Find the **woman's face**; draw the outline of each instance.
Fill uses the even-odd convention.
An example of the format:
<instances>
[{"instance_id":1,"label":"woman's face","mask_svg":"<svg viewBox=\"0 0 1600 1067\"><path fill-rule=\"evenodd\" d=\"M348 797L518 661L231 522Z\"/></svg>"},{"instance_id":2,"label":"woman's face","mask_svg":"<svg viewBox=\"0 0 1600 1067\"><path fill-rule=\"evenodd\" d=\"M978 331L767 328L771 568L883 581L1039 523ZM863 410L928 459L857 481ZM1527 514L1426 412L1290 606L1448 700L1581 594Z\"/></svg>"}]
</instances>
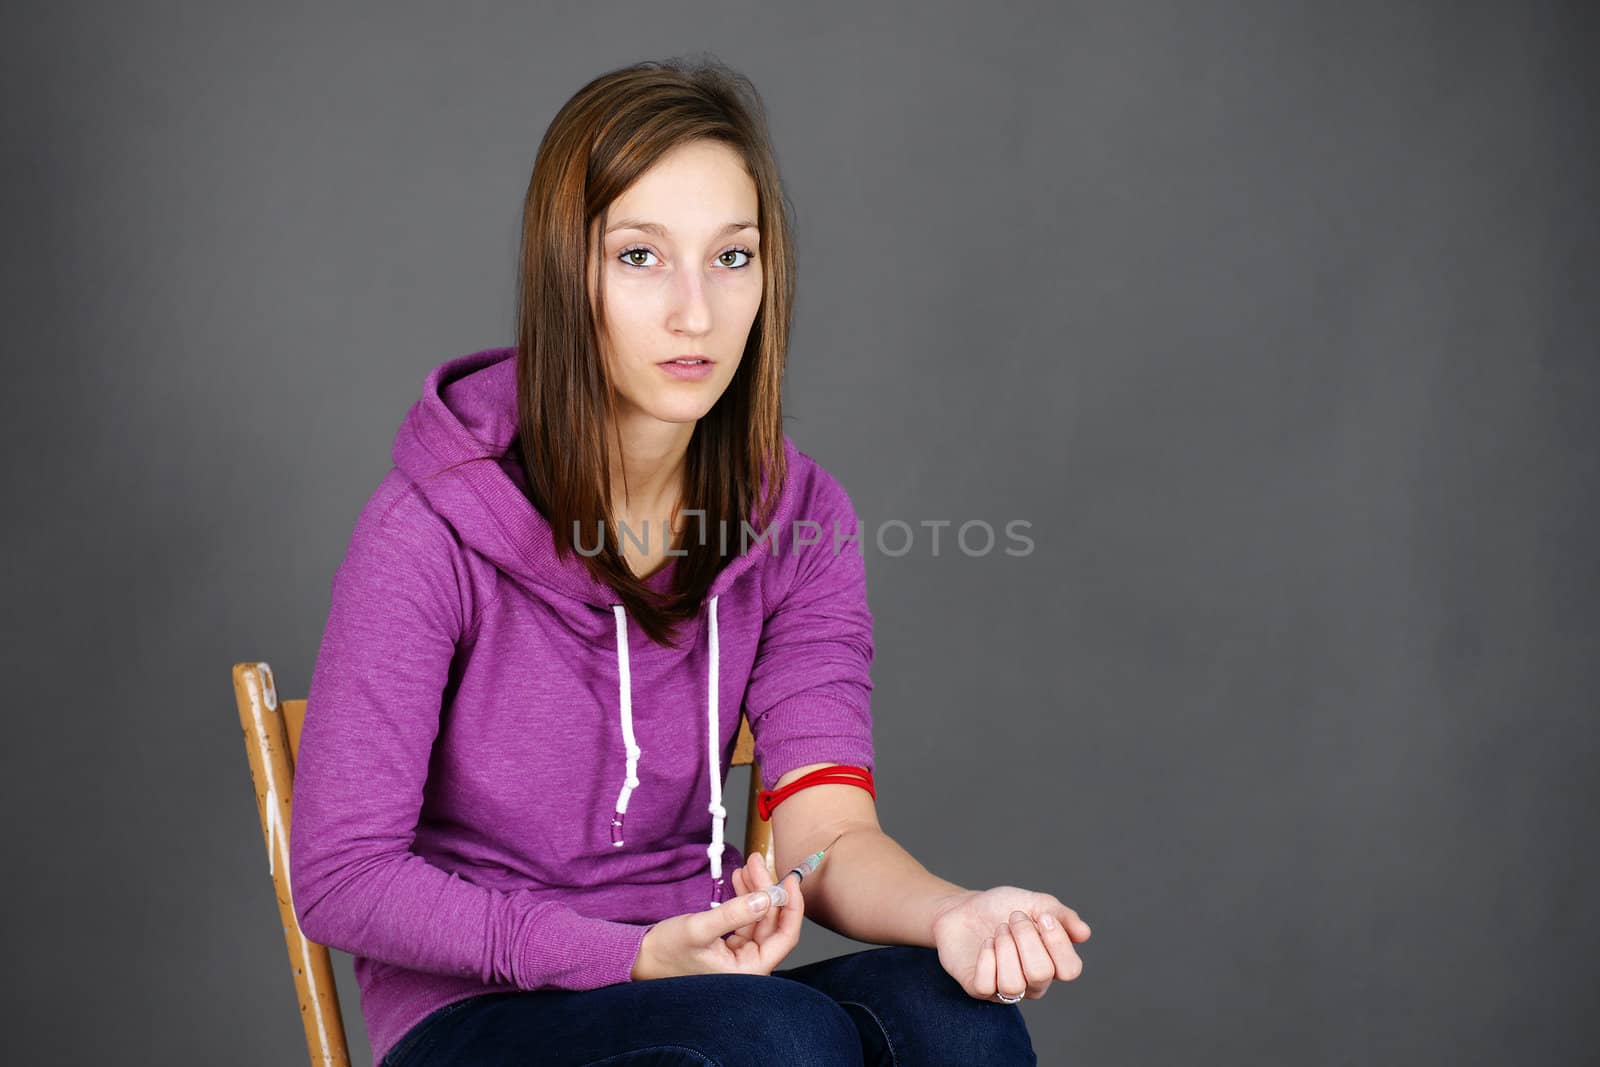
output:
<instances>
[{"instance_id":1,"label":"woman's face","mask_svg":"<svg viewBox=\"0 0 1600 1067\"><path fill-rule=\"evenodd\" d=\"M606 317L600 328L600 344L617 396L620 418L645 416L671 423L691 423L703 417L726 389L736 371L763 295L757 188L733 148L716 141L694 141L670 150L609 206L608 233L599 236L597 223L591 223L588 290L594 301L596 257L604 274ZM676 366L671 361L686 358L710 361L696 366Z\"/></svg>"}]
</instances>

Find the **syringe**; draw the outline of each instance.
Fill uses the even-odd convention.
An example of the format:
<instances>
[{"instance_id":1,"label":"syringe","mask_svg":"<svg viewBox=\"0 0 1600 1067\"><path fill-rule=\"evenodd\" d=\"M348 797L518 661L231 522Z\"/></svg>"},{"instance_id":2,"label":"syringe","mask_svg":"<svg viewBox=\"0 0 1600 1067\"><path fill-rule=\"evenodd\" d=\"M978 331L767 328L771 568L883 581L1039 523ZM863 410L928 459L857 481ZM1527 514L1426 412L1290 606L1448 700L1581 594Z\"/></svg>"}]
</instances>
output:
<instances>
[{"instance_id":1,"label":"syringe","mask_svg":"<svg viewBox=\"0 0 1600 1067\"><path fill-rule=\"evenodd\" d=\"M786 873L785 880L790 873L796 876L797 884L803 880L805 876L815 871L820 865L826 853L842 836L842 834L833 839L828 845L807 857L799 864ZM779 879L778 883L764 889L772 899L774 905L781 906L787 903L787 892L782 886L783 879Z\"/></svg>"}]
</instances>

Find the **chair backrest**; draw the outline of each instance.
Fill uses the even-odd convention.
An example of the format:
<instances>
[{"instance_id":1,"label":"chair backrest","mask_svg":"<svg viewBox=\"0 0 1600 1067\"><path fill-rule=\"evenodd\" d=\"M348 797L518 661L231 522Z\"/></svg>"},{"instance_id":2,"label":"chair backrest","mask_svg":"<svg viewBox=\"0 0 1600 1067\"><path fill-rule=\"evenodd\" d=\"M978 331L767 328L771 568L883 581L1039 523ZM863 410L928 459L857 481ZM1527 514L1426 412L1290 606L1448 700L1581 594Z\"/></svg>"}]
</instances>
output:
<instances>
[{"instance_id":1,"label":"chair backrest","mask_svg":"<svg viewBox=\"0 0 1600 1067\"><path fill-rule=\"evenodd\" d=\"M271 669L267 662L241 662L232 667L233 684L278 906L294 979L312 1067L347 1067L351 1064L329 949L304 937L294 911L290 882L288 835L291 822L293 775L306 713L305 699L279 701ZM754 741L747 720L742 716L731 765L751 767L744 856L762 853L772 865L770 824L756 816L761 774L754 760Z\"/></svg>"}]
</instances>

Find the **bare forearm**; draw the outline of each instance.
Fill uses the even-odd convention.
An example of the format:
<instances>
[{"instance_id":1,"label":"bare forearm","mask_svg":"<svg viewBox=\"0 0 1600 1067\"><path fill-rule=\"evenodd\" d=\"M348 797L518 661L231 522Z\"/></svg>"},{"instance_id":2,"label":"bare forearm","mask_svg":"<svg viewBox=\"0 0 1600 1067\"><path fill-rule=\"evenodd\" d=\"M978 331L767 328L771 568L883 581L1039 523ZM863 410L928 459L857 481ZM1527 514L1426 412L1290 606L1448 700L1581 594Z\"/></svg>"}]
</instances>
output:
<instances>
[{"instance_id":1,"label":"bare forearm","mask_svg":"<svg viewBox=\"0 0 1600 1067\"><path fill-rule=\"evenodd\" d=\"M870 943L933 946L932 925L935 914L955 896L969 892L961 886L934 875L880 828L848 829L829 850L823 864L802 883L806 914L828 929L855 940ZM828 841L795 843L809 852L775 855L779 875L801 861L807 854L826 845Z\"/></svg>"}]
</instances>

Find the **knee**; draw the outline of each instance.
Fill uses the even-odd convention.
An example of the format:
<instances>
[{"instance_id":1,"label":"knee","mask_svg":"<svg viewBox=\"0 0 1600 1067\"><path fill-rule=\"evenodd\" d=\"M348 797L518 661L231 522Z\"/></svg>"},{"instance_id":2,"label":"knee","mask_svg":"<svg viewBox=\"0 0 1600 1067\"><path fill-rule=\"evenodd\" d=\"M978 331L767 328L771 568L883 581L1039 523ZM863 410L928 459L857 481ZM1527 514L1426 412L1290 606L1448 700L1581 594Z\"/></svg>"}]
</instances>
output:
<instances>
[{"instance_id":1,"label":"knee","mask_svg":"<svg viewBox=\"0 0 1600 1067\"><path fill-rule=\"evenodd\" d=\"M879 1021L903 1062L921 1064L1032 1065L1038 1063L1020 1006L972 997L944 968L935 949L921 946L886 946L871 951L882 956L873 966L882 968L879 1005L884 1015Z\"/></svg>"},{"instance_id":2,"label":"knee","mask_svg":"<svg viewBox=\"0 0 1600 1067\"><path fill-rule=\"evenodd\" d=\"M720 1003L707 1005L707 1013L715 1016L718 1027L736 1031L752 1050L759 1053L761 1062L785 1063L786 1067L859 1067L864 1063L860 1036L847 1012L826 994L802 984L768 976L739 976L725 986L734 992Z\"/></svg>"}]
</instances>

